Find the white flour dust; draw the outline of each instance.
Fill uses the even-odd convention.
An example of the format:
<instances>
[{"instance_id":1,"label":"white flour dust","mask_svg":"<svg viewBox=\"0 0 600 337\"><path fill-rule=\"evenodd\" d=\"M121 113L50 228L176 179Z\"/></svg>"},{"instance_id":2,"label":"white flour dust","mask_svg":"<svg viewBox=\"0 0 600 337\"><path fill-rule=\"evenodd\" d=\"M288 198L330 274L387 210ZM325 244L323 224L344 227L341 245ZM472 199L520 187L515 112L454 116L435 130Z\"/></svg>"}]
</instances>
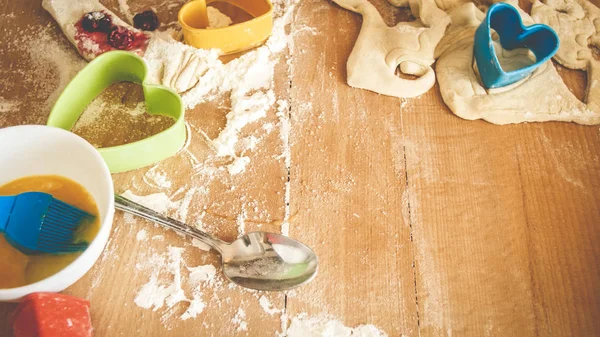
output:
<instances>
[{"instance_id":1,"label":"white flour dust","mask_svg":"<svg viewBox=\"0 0 600 337\"><path fill-rule=\"evenodd\" d=\"M165 214L170 210L178 209L182 202L180 201L173 202L165 193L157 193L144 196L138 196L134 194L129 190L122 193L122 196L141 205L151 209L159 213Z\"/></svg>"},{"instance_id":2,"label":"white flour dust","mask_svg":"<svg viewBox=\"0 0 600 337\"><path fill-rule=\"evenodd\" d=\"M259 304L260 304L262 308L267 314L272 315L279 313L281 313L281 310L274 308L268 298L264 296L261 296L259 299Z\"/></svg>"},{"instance_id":3,"label":"white flour dust","mask_svg":"<svg viewBox=\"0 0 600 337\"><path fill-rule=\"evenodd\" d=\"M136 240L139 241L145 241L147 239L148 235L146 230L145 229L141 229L136 235Z\"/></svg>"},{"instance_id":4,"label":"white flour dust","mask_svg":"<svg viewBox=\"0 0 600 337\"><path fill-rule=\"evenodd\" d=\"M144 57L150 68L149 78L153 82L168 86L182 94L183 101L189 109L202 103L228 96L231 105L226 116L227 120L225 127L211 142L217 157L229 157L233 160L227 167L229 174L234 175L244 172L251 160L250 156L240 154L247 150L252 150L256 145L256 139L240 141L240 132L248 125L264 118L277 101L273 86L274 68L279 60L279 53L287 47L289 38L286 34L285 27L290 21L294 3L290 3L284 6L282 2L275 2L280 10L275 13L274 25L272 35L263 46L254 49L227 63L223 63L218 59L219 53L213 50L198 50L177 41L170 32L155 34ZM210 7L209 15L215 15L214 20L228 24L219 11ZM182 60L177 63L172 60Z\"/></svg>"},{"instance_id":5,"label":"white flour dust","mask_svg":"<svg viewBox=\"0 0 600 337\"><path fill-rule=\"evenodd\" d=\"M241 308L239 308L236 314L232 320L231 319L232 324L236 327L236 331L240 332L241 331L247 331L248 327L246 321L245 322L246 315L245 311Z\"/></svg>"},{"instance_id":6,"label":"white flour dust","mask_svg":"<svg viewBox=\"0 0 600 337\"><path fill-rule=\"evenodd\" d=\"M5 71L0 81L3 92L0 98L0 113L23 113L24 116L22 122L26 124L44 124L48 114L62 90L69 82L86 64L77 54L75 50L68 45L64 39L55 32L54 24L50 23L41 27L16 28L12 30L6 30L2 33L10 39L3 45L2 54L6 56L14 55L14 62ZM20 93L18 97L8 95L11 91ZM22 91L21 88L28 88Z\"/></svg>"},{"instance_id":7,"label":"white flour dust","mask_svg":"<svg viewBox=\"0 0 600 337\"><path fill-rule=\"evenodd\" d=\"M189 272L188 283L192 289L191 294L186 294L182 287L182 268L185 264L182 255L184 248L168 246L168 253L162 254L153 254L145 263L140 263L135 267L139 270L150 269L152 273L148 282L144 284L137 294L134 301L137 306L155 311L163 307L172 308L179 303L184 302L188 303L187 309L179 318L183 320L194 318L203 311L206 305L202 298L202 286L216 282L215 281L216 268L211 265L206 265L194 267L186 267ZM171 315L168 311L163 314L163 320L169 319ZM167 274L166 280L162 274Z\"/></svg>"},{"instance_id":8,"label":"white flour dust","mask_svg":"<svg viewBox=\"0 0 600 337\"><path fill-rule=\"evenodd\" d=\"M355 327L348 327L338 320L324 315L320 316L309 316L306 314L301 314L288 320L286 316L282 314L282 330L286 331L278 336L281 337L387 337L388 335L373 325L368 324Z\"/></svg>"}]
</instances>

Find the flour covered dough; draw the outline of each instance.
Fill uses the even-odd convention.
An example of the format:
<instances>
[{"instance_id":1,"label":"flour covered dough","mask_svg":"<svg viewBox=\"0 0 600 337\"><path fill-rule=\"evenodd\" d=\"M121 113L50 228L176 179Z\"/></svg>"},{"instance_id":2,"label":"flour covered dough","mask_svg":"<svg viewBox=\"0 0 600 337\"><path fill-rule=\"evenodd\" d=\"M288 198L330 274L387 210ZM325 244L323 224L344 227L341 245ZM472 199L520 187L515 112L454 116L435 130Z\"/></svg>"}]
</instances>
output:
<instances>
[{"instance_id":1,"label":"flour covered dough","mask_svg":"<svg viewBox=\"0 0 600 337\"><path fill-rule=\"evenodd\" d=\"M560 47L554 59L567 68L583 70L587 71L588 85L585 100L589 108L597 113L600 113L600 62L596 58L600 53L600 9L587 0L547 0L543 3L536 0L532 7L532 18L537 22L551 26L558 33L561 43Z\"/></svg>"},{"instance_id":2,"label":"flour covered dough","mask_svg":"<svg viewBox=\"0 0 600 337\"><path fill-rule=\"evenodd\" d=\"M393 27L388 27L375 7L366 0L333 0L342 7L362 15L363 21L360 33L350 56L347 62L348 84L353 87L370 90L381 94L398 97L415 97L427 92L435 83L435 75L431 66L434 61L434 50L449 23L449 18L445 13L434 6L427 7L427 3L434 3L426 0L420 8L420 12L427 13L427 18L419 19L415 21L406 23L402 22ZM402 79L394 74L398 66L404 74L420 76L417 80Z\"/></svg>"},{"instance_id":3,"label":"flour covered dough","mask_svg":"<svg viewBox=\"0 0 600 337\"><path fill-rule=\"evenodd\" d=\"M525 80L502 90L489 93L482 85L474 69L473 44L475 30L485 16L472 2L455 9L450 12L452 23L436 50L437 61L436 70L443 100L457 116L469 120L482 119L495 124L504 124L526 122L557 121L574 122L581 124L600 124L600 112L594 111L580 101L571 93L550 61L540 66ZM533 24L533 19L519 9L525 26Z\"/></svg>"},{"instance_id":4,"label":"flour covered dough","mask_svg":"<svg viewBox=\"0 0 600 337\"><path fill-rule=\"evenodd\" d=\"M501 2L501 0L388 0L388 2L395 6L400 7L410 7L412 12L415 17L420 17L414 9L419 7L420 3L426 1L437 7L439 9L443 11L448 12L455 8L459 7L467 3L473 3L479 8L483 10L489 6L497 2ZM518 5L518 0L503 1L514 5Z\"/></svg>"},{"instance_id":5,"label":"flour covered dough","mask_svg":"<svg viewBox=\"0 0 600 337\"><path fill-rule=\"evenodd\" d=\"M199 82L201 77L207 73L213 65L220 64L218 51L214 50L209 50L197 49L186 45L176 40L169 33L155 33L150 42L144 57L148 65L149 70L148 79L151 83L161 84L174 90L179 93L183 93L196 86Z\"/></svg>"}]
</instances>

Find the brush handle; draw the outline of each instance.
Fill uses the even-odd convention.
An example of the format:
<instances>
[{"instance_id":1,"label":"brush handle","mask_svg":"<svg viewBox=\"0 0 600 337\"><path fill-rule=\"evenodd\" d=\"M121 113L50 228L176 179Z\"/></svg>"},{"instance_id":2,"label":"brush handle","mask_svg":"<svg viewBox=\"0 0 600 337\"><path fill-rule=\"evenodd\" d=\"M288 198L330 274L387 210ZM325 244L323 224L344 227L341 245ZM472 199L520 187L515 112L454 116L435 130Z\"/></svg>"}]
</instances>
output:
<instances>
[{"instance_id":1,"label":"brush handle","mask_svg":"<svg viewBox=\"0 0 600 337\"><path fill-rule=\"evenodd\" d=\"M16 196L0 196L0 233L6 232L6 228L16 200Z\"/></svg>"}]
</instances>

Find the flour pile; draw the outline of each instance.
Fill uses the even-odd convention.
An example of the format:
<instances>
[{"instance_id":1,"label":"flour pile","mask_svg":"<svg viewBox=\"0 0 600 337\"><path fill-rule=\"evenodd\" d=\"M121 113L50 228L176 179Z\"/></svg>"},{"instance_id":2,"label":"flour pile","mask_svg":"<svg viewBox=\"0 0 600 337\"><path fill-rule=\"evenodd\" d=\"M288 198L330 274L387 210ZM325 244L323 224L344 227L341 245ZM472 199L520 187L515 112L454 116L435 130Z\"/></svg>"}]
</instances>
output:
<instances>
[{"instance_id":1,"label":"flour pile","mask_svg":"<svg viewBox=\"0 0 600 337\"><path fill-rule=\"evenodd\" d=\"M180 317L181 320L186 320L192 318L196 318L198 314L202 313L207 304L202 299L202 288L207 285L223 284L215 279L216 269L213 265L203 265L195 267L186 267L189 272L188 281L190 287L192 288L191 297L182 289L182 277L181 270L184 263L182 256L184 248L169 246L167 254L154 254L146 261L136 266L137 270L146 269L151 269L152 273L149 280L139 291L134 301L137 306L147 309L152 308L154 312L165 306L170 309L179 303L184 302L190 303L187 309ZM162 272L169 274L170 281L161 281L159 278ZM170 318L171 314L168 310L163 316L163 320ZM136 238L143 240L144 235L139 232Z\"/></svg>"},{"instance_id":2,"label":"flour pile","mask_svg":"<svg viewBox=\"0 0 600 337\"><path fill-rule=\"evenodd\" d=\"M304 313L291 318L289 327L287 327L287 317L282 318L282 325L285 332L279 335L279 337L387 337L388 335L373 325L361 325L354 328L348 327L338 320L334 318L322 316L311 317Z\"/></svg>"},{"instance_id":3,"label":"flour pile","mask_svg":"<svg viewBox=\"0 0 600 337\"><path fill-rule=\"evenodd\" d=\"M199 50L177 41L178 32L171 30L154 35L144 56L149 66L149 80L154 83L165 85L181 93L184 103L190 109L202 103L217 100L225 95L229 96L231 104L226 126L211 143L218 157L230 157L234 160L227 168L231 175L242 173L250 162L250 157L241 155L255 146L255 142L250 141L240 142L239 133L246 125L264 118L277 101L273 88L274 67L280 59L279 53L288 46L288 37L284 29L290 20L295 5L295 1L275 1L274 23L272 35L264 45L248 52L228 63L220 62L218 50ZM221 26L230 24L231 20L227 21L217 9L211 9L208 16ZM278 105L286 105L285 101L280 101Z\"/></svg>"}]
</instances>

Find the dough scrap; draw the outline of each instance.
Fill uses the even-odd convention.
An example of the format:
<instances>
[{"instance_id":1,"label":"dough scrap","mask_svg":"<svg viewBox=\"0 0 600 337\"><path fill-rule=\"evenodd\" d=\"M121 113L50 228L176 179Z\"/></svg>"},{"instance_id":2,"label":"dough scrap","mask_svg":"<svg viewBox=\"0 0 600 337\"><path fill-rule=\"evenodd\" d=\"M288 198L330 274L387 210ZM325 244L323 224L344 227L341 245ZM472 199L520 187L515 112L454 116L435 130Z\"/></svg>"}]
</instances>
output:
<instances>
[{"instance_id":1,"label":"dough scrap","mask_svg":"<svg viewBox=\"0 0 600 337\"><path fill-rule=\"evenodd\" d=\"M176 40L168 33L155 33L152 38L145 54L144 58L148 65L148 72L147 80L151 83L163 85L172 89L179 93L185 92L197 85L201 77L209 71L214 66L220 65L218 51L197 49L186 45Z\"/></svg>"},{"instance_id":2,"label":"dough scrap","mask_svg":"<svg viewBox=\"0 0 600 337\"><path fill-rule=\"evenodd\" d=\"M353 87L370 90L385 95L399 97L415 97L427 92L435 83L435 75L431 66L434 61L434 53L435 47L442 37L449 22L449 17L435 6L433 0L425 0L420 4L419 11L428 14L425 18L416 20L412 22L402 22L393 27L388 27L376 8L366 0L334 0L337 4L346 9L359 13L364 17L360 33L347 62L348 84ZM415 80L402 79L394 74L399 65L402 73L421 77Z\"/></svg>"},{"instance_id":3,"label":"dough scrap","mask_svg":"<svg viewBox=\"0 0 600 337\"><path fill-rule=\"evenodd\" d=\"M520 84L501 92L488 93L482 85L474 70L473 43L475 31L485 15L470 2L450 12L452 23L436 49L436 53L439 57L436 68L441 94L444 101L457 116L469 120L482 119L495 124L504 124L526 122L556 121L575 122L581 124L600 124L600 113L591 110L571 93L551 62L547 62L534 71L531 76ZM520 11L524 24L529 25L534 22L525 12Z\"/></svg>"},{"instance_id":4,"label":"dough scrap","mask_svg":"<svg viewBox=\"0 0 600 337\"><path fill-rule=\"evenodd\" d=\"M537 22L545 24L553 28L559 36L561 44L554 59L567 68L583 70L587 71L588 83L585 101L591 110L600 113L600 62L594 56L594 49L600 54L600 9L587 0L547 0L543 3L537 0L532 4L532 18Z\"/></svg>"},{"instance_id":5,"label":"dough scrap","mask_svg":"<svg viewBox=\"0 0 600 337\"><path fill-rule=\"evenodd\" d=\"M510 0L506 1L498 0L431 0L429 1L439 9L443 11L448 12L453 9L461 6L467 3L474 3L478 8L482 9L486 8L494 3L499 2L505 2L509 3L513 5L518 5L518 0ZM412 9L418 7L419 3L424 0L388 0L388 2L395 6L400 7L408 7L410 6L412 14L416 17L421 17Z\"/></svg>"},{"instance_id":6,"label":"dough scrap","mask_svg":"<svg viewBox=\"0 0 600 337\"><path fill-rule=\"evenodd\" d=\"M75 25L86 13L94 11L102 11L110 15L114 24L120 26L124 27L135 32L141 32L122 20L113 12L108 9L97 0L79 0L75 1L69 0L42 0L42 7L50 13L60 27L64 34L77 50L82 57L89 61L100 55L92 44L96 44L92 40L84 42L84 46L87 45L88 49L81 49L78 43L75 39L77 32ZM129 50L141 56L144 54L144 48Z\"/></svg>"}]
</instances>

